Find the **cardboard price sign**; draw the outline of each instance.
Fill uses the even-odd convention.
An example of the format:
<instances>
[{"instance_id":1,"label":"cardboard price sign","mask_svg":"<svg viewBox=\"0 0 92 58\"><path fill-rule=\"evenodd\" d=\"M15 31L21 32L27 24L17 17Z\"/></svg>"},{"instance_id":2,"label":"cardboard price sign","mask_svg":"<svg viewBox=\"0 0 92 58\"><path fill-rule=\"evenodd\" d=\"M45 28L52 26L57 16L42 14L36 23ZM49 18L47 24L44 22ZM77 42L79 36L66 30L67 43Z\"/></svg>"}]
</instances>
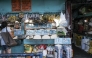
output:
<instances>
[{"instance_id":1,"label":"cardboard price sign","mask_svg":"<svg viewBox=\"0 0 92 58\"><path fill-rule=\"evenodd\" d=\"M54 43L57 44L71 44L71 38L58 38L54 40Z\"/></svg>"},{"instance_id":2,"label":"cardboard price sign","mask_svg":"<svg viewBox=\"0 0 92 58\"><path fill-rule=\"evenodd\" d=\"M12 4L11 2L12 6L12 11L30 11L31 7L31 0L12 0Z\"/></svg>"},{"instance_id":3,"label":"cardboard price sign","mask_svg":"<svg viewBox=\"0 0 92 58\"><path fill-rule=\"evenodd\" d=\"M31 8L31 0L22 0L22 11L29 11Z\"/></svg>"},{"instance_id":4,"label":"cardboard price sign","mask_svg":"<svg viewBox=\"0 0 92 58\"><path fill-rule=\"evenodd\" d=\"M20 0L12 0L12 11L21 11L21 4Z\"/></svg>"}]
</instances>

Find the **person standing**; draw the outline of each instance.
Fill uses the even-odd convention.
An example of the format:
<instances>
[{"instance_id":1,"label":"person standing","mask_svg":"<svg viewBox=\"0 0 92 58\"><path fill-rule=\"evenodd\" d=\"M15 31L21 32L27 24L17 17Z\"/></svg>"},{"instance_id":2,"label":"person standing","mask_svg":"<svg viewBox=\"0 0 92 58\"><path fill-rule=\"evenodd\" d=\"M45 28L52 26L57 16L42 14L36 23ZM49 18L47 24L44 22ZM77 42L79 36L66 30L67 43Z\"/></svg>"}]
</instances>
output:
<instances>
[{"instance_id":1,"label":"person standing","mask_svg":"<svg viewBox=\"0 0 92 58\"><path fill-rule=\"evenodd\" d=\"M5 21L4 20L1 24L1 28L2 28L1 32L6 32L8 31L9 32L12 38L13 37L15 36L13 35L12 34L12 30L11 30L9 26L8 28L8 23ZM3 54L7 53L11 53L11 48L6 45L1 35L1 42L2 52ZM7 31L6 31L6 30L7 30Z\"/></svg>"}]
</instances>

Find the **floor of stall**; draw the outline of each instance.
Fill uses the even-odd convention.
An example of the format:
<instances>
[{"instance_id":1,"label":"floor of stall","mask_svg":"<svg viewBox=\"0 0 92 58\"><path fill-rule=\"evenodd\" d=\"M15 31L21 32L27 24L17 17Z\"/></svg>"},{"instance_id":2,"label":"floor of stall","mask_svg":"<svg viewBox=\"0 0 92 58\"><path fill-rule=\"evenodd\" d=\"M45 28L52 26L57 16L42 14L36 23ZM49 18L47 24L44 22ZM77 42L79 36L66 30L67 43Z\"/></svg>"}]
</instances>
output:
<instances>
[{"instance_id":1,"label":"floor of stall","mask_svg":"<svg viewBox=\"0 0 92 58\"><path fill-rule=\"evenodd\" d=\"M90 54L77 47L73 44L72 43L72 47L74 52L74 57L72 58L92 58L92 54Z\"/></svg>"}]
</instances>

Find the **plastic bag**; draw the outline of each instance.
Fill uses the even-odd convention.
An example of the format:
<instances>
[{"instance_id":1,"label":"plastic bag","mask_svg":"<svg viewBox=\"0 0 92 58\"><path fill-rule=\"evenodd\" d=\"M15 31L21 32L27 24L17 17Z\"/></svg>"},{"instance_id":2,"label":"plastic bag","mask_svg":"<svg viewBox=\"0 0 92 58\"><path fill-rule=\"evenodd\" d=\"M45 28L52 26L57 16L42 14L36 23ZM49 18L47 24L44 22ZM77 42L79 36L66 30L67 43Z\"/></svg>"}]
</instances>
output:
<instances>
[{"instance_id":1,"label":"plastic bag","mask_svg":"<svg viewBox=\"0 0 92 58\"><path fill-rule=\"evenodd\" d=\"M64 15L61 11L60 17L59 26L67 27L68 25L68 23L65 17L65 13Z\"/></svg>"}]
</instances>

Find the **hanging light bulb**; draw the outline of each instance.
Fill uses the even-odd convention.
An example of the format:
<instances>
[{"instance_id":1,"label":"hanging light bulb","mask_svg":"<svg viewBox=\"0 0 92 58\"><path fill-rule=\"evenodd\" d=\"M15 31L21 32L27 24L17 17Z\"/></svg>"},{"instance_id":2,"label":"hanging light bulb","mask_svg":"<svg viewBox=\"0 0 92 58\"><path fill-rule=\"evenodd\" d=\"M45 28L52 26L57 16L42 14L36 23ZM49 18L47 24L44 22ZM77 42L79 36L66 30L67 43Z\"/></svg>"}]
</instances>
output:
<instances>
[{"instance_id":1,"label":"hanging light bulb","mask_svg":"<svg viewBox=\"0 0 92 58\"><path fill-rule=\"evenodd\" d=\"M87 22L87 20L84 20L84 22Z\"/></svg>"},{"instance_id":2,"label":"hanging light bulb","mask_svg":"<svg viewBox=\"0 0 92 58\"><path fill-rule=\"evenodd\" d=\"M27 19L26 18L25 23L28 23L30 21Z\"/></svg>"},{"instance_id":3,"label":"hanging light bulb","mask_svg":"<svg viewBox=\"0 0 92 58\"><path fill-rule=\"evenodd\" d=\"M33 21L31 20L29 20L29 23L33 23Z\"/></svg>"}]
</instances>

